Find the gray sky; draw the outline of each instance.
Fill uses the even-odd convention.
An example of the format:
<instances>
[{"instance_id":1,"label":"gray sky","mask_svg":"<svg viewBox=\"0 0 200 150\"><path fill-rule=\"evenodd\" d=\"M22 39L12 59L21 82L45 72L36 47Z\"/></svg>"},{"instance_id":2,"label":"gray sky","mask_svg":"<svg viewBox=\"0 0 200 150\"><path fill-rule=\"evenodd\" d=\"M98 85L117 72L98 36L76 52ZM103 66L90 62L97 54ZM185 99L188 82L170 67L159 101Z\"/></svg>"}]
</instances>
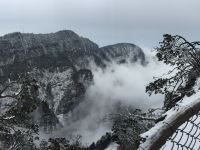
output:
<instances>
[{"instance_id":1,"label":"gray sky","mask_svg":"<svg viewBox=\"0 0 200 150\"><path fill-rule=\"evenodd\" d=\"M18 31L23 32L46 33L66 29L70 29L83 36L89 38L101 46L112 44L119 42L130 42L138 45L144 47L152 48L157 46L159 41L162 40L162 33L180 34L190 40L200 40L200 0L0 0L0 35L3 35L7 33Z\"/></svg>"}]
</instances>

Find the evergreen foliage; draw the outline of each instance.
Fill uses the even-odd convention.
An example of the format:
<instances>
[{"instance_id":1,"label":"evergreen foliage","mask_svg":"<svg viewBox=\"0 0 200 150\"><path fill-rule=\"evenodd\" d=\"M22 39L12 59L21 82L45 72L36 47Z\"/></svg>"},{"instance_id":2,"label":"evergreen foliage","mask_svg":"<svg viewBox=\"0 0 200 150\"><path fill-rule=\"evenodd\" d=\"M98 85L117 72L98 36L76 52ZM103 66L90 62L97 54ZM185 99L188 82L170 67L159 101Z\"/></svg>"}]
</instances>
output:
<instances>
[{"instance_id":1,"label":"evergreen foliage","mask_svg":"<svg viewBox=\"0 0 200 150\"><path fill-rule=\"evenodd\" d=\"M8 81L8 82L4 84L2 82L1 86L0 99L2 101L12 101L11 105L6 109L6 111L1 113L0 118L0 138L1 146L5 148L3 149L18 150L32 150L36 149L34 142L33 142L39 130L38 125L34 123L30 116L30 113L34 111L37 108L38 104L37 95L38 89L37 82L33 79L26 77L27 78L22 78L18 81L16 82L12 82ZM15 92L11 90L15 89Z\"/></svg>"},{"instance_id":2,"label":"evergreen foliage","mask_svg":"<svg viewBox=\"0 0 200 150\"><path fill-rule=\"evenodd\" d=\"M173 68L170 71L161 77L155 79L155 81L150 83L146 88L146 92L148 92L150 96L153 93L157 94L158 93L165 94L165 101L164 106L167 110L175 106L176 102L182 99L185 95L189 96L193 94L194 92L193 88L196 82L196 81L200 74L200 42L190 42L188 41L184 38L178 35L173 36L168 34L163 35L164 38L162 42L160 42L160 46L155 49L157 53L156 56L158 60L163 62L167 65L169 65Z\"/></svg>"}]
</instances>

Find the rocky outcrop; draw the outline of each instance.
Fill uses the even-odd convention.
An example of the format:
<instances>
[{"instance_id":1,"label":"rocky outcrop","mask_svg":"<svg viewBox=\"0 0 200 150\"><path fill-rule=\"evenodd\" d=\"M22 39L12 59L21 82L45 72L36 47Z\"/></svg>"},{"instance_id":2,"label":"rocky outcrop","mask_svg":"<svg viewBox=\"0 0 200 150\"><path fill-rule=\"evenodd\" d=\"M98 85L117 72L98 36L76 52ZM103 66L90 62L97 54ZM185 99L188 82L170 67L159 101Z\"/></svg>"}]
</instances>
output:
<instances>
[{"instance_id":1,"label":"rocky outcrop","mask_svg":"<svg viewBox=\"0 0 200 150\"><path fill-rule=\"evenodd\" d=\"M110 62L114 61L118 63L126 63L128 62L133 63L137 61L138 61L142 64L146 63L145 62L145 56L142 50L142 49L137 46L133 44L127 43L119 43L114 45L106 46L101 48L99 54L101 60L107 60L105 61Z\"/></svg>"},{"instance_id":2,"label":"rocky outcrop","mask_svg":"<svg viewBox=\"0 0 200 150\"><path fill-rule=\"evenodd\" d=\"M94 50L99 48L96 44L85 38L82 38L72 31L68 30L65 30L54 33L46 34L25 34L17 32L15 33L8 34L2 37L0 37L0 66L4 66L8 64L13 64L17 62L21 62L25 60L29 60L29 59L47 55L53 56L54 57L59 55L62 54L70 61L74 61L75 60L82 55L86 55L92 53L90 52Z\"/></svg>"}]
</instances>

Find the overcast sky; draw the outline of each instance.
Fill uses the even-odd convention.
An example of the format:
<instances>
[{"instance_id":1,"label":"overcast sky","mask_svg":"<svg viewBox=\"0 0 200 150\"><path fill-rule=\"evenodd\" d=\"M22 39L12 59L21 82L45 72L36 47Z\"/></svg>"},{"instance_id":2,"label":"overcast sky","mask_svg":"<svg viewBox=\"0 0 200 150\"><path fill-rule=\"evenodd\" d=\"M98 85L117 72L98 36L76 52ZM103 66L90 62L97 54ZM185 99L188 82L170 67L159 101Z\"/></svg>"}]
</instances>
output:
<instances>
[{"instance_id":1,"label":"overcast sky","mask_svg":"<svg viewBox=\"0 0 200 150\"><path fill-rule=\"evenodd\" d=\"M119 42L130 42L140 46L149 48L156 47L161 39L163 33L180 34L190 40L200 40L200 0L0 0L0 35L3 35L7 33L18 31L23 32L46 33L66 29L70 29L82 36L87 37L101 46L112 44Z\"/></svg>"}]
</instances>

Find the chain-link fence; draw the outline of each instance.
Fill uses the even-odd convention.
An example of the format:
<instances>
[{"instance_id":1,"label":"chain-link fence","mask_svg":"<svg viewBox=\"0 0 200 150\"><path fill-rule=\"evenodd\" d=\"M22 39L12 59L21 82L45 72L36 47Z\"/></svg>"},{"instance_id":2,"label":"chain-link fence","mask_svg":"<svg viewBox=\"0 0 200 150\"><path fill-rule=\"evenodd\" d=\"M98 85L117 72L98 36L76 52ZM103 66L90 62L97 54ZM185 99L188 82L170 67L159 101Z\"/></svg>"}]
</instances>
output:
<instances>
[{"instance_id":1,"label":"chain-link fence","mask_svg":"<svg viewBox=\"0 0 200 150\"><path fill-rule=\"evenodd\" d=\"M160 149L163 150L184 150L182 149L189 150L200 150L200 115L199 113L193 116L187 121L178 128L174 133L167 141L165 145Z\"/></svg>"},{"instance_id":2,"label":"chain-link fence","mask_svg":"<svg viewBox=\"0 0 200 150\"><path fill-rule=\"evenodd\" d=\"M200 150L200 99L198 99L184 106L181 106L177 105L176 108L172 108L172 109L165 113L166 114L166 118L156 124L153 128L141 135L142 140L140 146L139 145L139 150L188 150Z\"/></svg>"}]
</instances>

